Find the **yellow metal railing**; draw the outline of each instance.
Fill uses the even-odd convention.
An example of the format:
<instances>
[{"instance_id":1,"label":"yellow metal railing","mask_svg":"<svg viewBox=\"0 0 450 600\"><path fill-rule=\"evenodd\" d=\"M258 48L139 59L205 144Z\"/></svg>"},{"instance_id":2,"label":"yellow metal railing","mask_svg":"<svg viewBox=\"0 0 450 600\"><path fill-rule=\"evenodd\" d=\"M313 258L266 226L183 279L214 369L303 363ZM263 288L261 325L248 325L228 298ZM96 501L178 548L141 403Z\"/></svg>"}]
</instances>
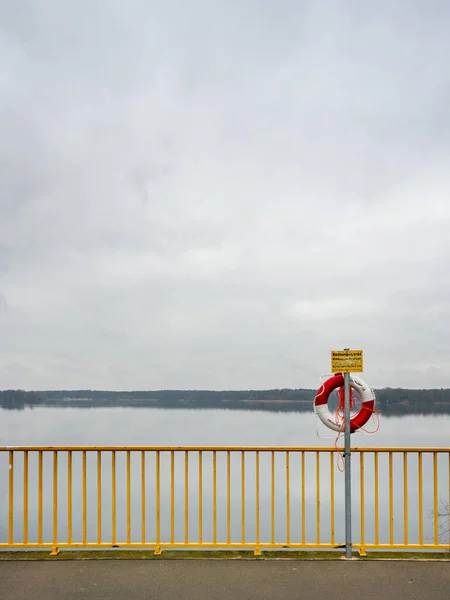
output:
<instances>
[{"instance_id":1,"label":"yellow metal railing","mask_svg":"<svg viewBox=\"0 0 450 600\"><path fill-rule=\"evenodd\" d=\"M257 555L264 549L329 549L342 547L344 539L344 476L337 470L336 449L309 447L0 447L0 490L9 489L0 509L0 549L50 548L53 553L66 548L153 548L158 555L163 549L253 549ZM353 448L352 453L353 517L354 547L365 549L450 550L450 448Z\"/></svg>"}]
</instances>

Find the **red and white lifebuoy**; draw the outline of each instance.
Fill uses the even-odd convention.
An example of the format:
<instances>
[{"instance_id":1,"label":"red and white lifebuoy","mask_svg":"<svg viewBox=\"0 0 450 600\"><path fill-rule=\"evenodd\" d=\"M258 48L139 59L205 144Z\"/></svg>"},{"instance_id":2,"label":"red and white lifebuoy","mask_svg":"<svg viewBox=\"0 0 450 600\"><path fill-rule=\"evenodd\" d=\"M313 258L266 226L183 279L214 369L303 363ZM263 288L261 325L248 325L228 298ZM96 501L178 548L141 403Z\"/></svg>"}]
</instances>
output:
<instances>
[{"instance_id":1,"label":"red and white lifebuoy","mask_svg":"<svg viewBox=\"0 0 450 600\"><path fill-rule=\"evenodd\" d=\"M314 400L314 411L322 422L328 427L336 432L340 432L344 430L344 423L336 423L336 419L332 415L328 407L328 400L331 392L337 388L344 386L344 377L342 373L337 373L324 382L318 392ZM376 399L374 390L367 385L364 381L354 375L350 375L349 379L351 387L360 394L361 408L350 420L350 432L353 433L365 425L372 415L374 411L375 403Z\"/></svg>"}]
</instances>

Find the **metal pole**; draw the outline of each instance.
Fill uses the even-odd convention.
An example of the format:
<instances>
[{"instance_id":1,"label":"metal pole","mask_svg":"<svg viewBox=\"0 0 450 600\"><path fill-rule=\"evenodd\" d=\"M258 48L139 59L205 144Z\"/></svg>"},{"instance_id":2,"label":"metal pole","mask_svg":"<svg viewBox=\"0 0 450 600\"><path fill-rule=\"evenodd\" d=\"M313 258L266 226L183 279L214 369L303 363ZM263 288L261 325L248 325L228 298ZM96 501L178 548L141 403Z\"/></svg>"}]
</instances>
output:
<instances>
[{"instance_id":1,"label":"metal pole","mask_svg":"<svg viewBox=\"0 0 450 600\"><path fill-rule=\"evenodd\" d=\"M344 413L345 427L344 431L345 435L345 448L344 452L345 462L345 527L346 549L346 558L352 558L352 533L351 529L352 525L351 488L351 460L350 407L350 374L346 372L344 375Z\"/></svg>"}]
</instances>

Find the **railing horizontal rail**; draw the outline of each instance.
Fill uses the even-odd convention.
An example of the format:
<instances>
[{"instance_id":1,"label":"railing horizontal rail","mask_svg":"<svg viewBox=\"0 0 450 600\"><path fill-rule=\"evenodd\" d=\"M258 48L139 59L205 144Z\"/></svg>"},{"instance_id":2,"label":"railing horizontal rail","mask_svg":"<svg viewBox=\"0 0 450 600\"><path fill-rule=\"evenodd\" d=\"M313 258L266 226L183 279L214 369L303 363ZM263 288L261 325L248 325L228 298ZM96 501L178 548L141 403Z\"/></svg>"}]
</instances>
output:
<instances>
[{"instance_id":1,"label":"railing horizontal rail","mask_svg":"<svg viewBox=\"0 0 450 600\"><path fill-rule=\"evenodd\" d=\"M17 451L72 451L110 451L114 450L121 451L145 451L150 452L161 451L177 451L181 452L188 451L220 451L271 452L326 452L326 453L343 451L345 447L291 446L176 446L158 446L126 445L116 446L108 445L98 446L94 445L64 446L31 446L9 445L7 446L0 446L0 452L12 450ZM379 452L408 452L412 453L423 452L427 452L450 453L450 447L397 447L352 447L351 452L364 452L368 453Z\"/></svg>"},{"instance_id":2,"label":"railing horizontal rail","mask_svg":"<svg viewBox=\"0 0 450 600\"><path fill-rule=\"evenodd\" d=\"M157 554L163 549L240 549L309 549L342 548L344 541L344 476L338 469L341 448L289 446L2 446L0 450L0 490L7 490L3 499L0 493L0 549L50 548L54 554L58 548L153 548ZM355 547L388 550L450 550L450 448L424 447L356 447L352 449L353 521Z\"/></svg>"}]
</instances>

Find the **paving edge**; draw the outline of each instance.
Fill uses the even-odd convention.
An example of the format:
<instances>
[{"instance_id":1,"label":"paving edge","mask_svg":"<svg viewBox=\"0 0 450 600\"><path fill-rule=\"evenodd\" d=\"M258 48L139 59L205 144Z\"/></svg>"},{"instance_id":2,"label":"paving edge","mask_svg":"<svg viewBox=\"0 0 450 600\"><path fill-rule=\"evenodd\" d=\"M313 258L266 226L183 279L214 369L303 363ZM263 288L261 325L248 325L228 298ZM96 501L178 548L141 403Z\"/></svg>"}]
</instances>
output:
<instances>
[{"instance_id":1,"label":"paving edge","mask_svg":"<svg viewBox=\"0 0 450 600\"><path fill-rule=\"evenodd\" d=\"M168 560L249 560L253 561L264 560L297 560L316 561L320 560L335 561L372 561L376 560L391 561L450 561L450 552L436 553L411 552L407 553L394 553L370 552L363 558L355 551L351 560L347 559L342 552L264 552L259 556L255 556L253 552L201 551L163 551L160 556L155 556L154 551L122 550L101 551L89 550L87 551L61 551L57 556L51 556L49 551L0 551L0 561L31 561L35 560L56 561L103 560L151 560L155 561Z\"/></svg>"}]
</instances>

